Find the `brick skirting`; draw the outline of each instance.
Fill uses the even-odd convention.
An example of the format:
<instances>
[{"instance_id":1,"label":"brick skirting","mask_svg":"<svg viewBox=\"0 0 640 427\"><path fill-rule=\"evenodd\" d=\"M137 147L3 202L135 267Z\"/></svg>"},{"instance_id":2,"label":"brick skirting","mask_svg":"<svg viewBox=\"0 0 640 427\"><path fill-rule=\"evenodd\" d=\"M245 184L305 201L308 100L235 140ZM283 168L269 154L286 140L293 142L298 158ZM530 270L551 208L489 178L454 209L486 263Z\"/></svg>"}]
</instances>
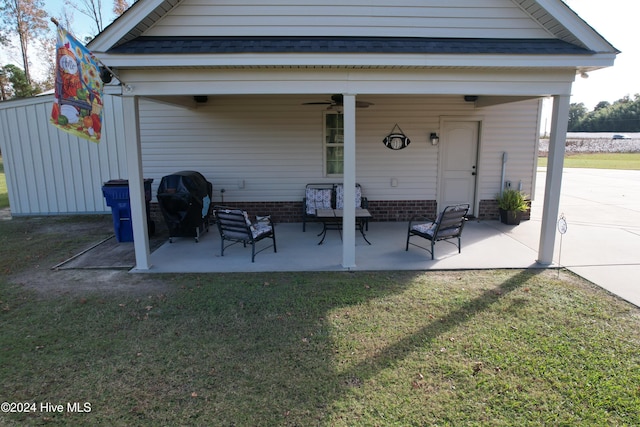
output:
<instances>
[{"instance_id":1,"label":"brick skirting","mask_svg":"<svg viewBox=\"0 0 640 427\"><path fill-rule=\"evenodd\" d=\"M419 215L434 219L437 215L437 204L435 200L376 201L369 200L369 210L372 215L373 221L408 221L414 216ZM277 223L291 223L302 222L302 201L298 202L233 202L225 205L246 210L250 216L261 215L271 215L272 220ZM481 220L495 220L499 219L498 203L492 199L480 201L477 218ZM151 218L158 224L164 224L164 219L157 203L150 203ZM530 219L530 209L523 213L523 220Z\"/></svg>"},{"instance_id":2,"label":"brick skirting","mask_svg":"<svg viewBox=\"0 0 640 427\"><path fill-rule=\"evenodd\" d=\"M498 205L495 199L489 200L481 200L479 206L478 219L483 220L497 220L500 218ZM521 220L529 220L531 211L531 201L528 201L529 209L522 213Z\"/></svg>"},{"instance_id":3,"label":"brick skirting","mask_svg":"<svg viewBox=\"0 0 640 427\"><path fill-rule=\"evenodd\" d=\"M435 218L437 205L435 200L415 200L393 201L373 201L369 200L369 210L372 215L373 221L408 221L414 216L424 216L430 218Z\"/></svg>"}]
</instances>

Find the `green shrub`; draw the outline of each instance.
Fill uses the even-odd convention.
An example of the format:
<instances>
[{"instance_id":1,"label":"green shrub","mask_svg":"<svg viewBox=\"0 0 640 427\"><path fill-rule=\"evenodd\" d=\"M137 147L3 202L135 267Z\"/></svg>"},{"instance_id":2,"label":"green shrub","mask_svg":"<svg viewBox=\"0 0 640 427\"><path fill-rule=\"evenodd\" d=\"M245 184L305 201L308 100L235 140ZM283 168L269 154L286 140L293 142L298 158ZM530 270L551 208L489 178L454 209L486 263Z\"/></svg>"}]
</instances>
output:
<instances>
[{"instance_id":1,"label":"green shrub","mask_svg":"<svg viewBox=\"0 0 640 427\"><path fill-rule=\"evenodd\" d=\"M524 193L520 191L511 189L506 189L500 194L496 195L496 199L498 203L498 208L508 211L526 211L528 208L527 198L528 196Z\"/></svg>"}]
</instances>

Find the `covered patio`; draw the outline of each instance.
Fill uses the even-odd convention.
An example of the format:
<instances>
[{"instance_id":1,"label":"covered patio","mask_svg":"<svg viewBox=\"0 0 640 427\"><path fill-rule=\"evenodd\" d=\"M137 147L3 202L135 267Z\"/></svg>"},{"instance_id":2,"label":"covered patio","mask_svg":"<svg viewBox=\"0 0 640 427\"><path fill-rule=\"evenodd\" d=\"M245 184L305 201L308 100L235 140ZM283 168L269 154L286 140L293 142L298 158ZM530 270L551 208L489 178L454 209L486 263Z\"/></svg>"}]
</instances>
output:
<instances>
[{"instance_id":1,"label":"covered patio","mask_svg":"<svg viewBox=\"0 0 640 427\"><path fill-rule=\"evenodd\" d=\"M435 260L431 260L430 254L424 250L411 246L405 251L407 222L371 222L366 237L373 243L369 246L358 232L356 236L356 267L350 271L458 269L523 268L547 268L536 261L540 224L539 220L533 219L516 226L508 226L494 220L481 221L471 220L466 223L462 238L462 252L458 254L457 247L446 242L437 242L435 249ZM277 254L271 247L256 255L255 263L251 263L251 248L239 244L226 248L224 257L220 256L220 236L214 224L197 244L192 238L175 238L172 243L167 242L151 254L151 268L146 272L157 273L184 273L294 271L343 271L341 234L334 230L329 231L323 245L317 245L321 238L317 234L323 229L320 223L307 224L307 232L302 232L302 224L296 223L276 224ZM411 238L413 242L428 246L429 242L423 239ZM257 249L265 247L270 241L258 242Z\"/></svg>"},{"instance_id":2,"label":"covered patio","mask_svg":"<svg viewBox=\"0 0 640 427\"><path fill-rule=\"evenodd\" d=\"M137 271L249 271L253 269L332 270L516 267L553 264L563 159L572 84L576 76L612 65L618 51L560 1L502 1L476 8L411 2L364 4L355 1L339 6L304 1L286 8L273 1L260 6L209 1L196 6L177 0L146 0L138 2L87 45L114 71L119 84L111 84L105 92L121 100L117 126L125 146ZM147 236L144 178L162 176L168 170L198 170L222 189L235 189L224 194L228 203L277 203L283 208L303 198L299 191L305 183L337 181L344 185L343 236L328 236L323 246L317 246L319 228L302 233L300 224L282 223L277 226L278 253L261 252L254 263L241 247L230 248L224 258L211 259L221 252L215 231L194 244L192 239L177 240L151 253ZM366 247L355 231L355 183L365 187L371 207L402 203L404 207L423 206L435 211L457 203L469 203L476 218L493 207L495 194L511 181L526 193L536 191L535 170L542 98L552 97L548 167L539 223L527 224L535 238L516 241L492 226L493 222L469 223L463 237L463 253L445 243L437 244L435 260L415 247L405 252L406 222L371 223ZM409 151L393 147L393 154L379 142L397 128L406 140L415 140ZM340 115L334 126L326 117ZM312 104L324 104L320 107L299 107Z\"/></svg>"},{"instance_id":3,"label":"covered patio","mask_svg":"<svg viewBox=\"0 0 640 427\"><path fill-rule=\"evenodd\" d=\"M551 268L561 266L640 307L640 289L636 286L640 268L636 249L640 244L640 189L627 185L640 179L639 171L584 169L566 169L563 175L564 189L559 206L568 223L568 232L561 238L558 232ZM151 254L152 266L146 270L135 269L134 244L130 242L118 243L113 236L58 265L53 269L124 269L137 273L186 272L210 272L214 273L237 272L300 271L340 271L341 241L337 231L330 231L323 245L318 247L320 224L310 224L305 234L300 223L277 224L278 253L268 250L257 255L255 263L251 263L250 248L230 248L220 257L220 238L215 226L196 243L188 238L175 239L174 243L168 244L167 234L158 234L153 237ZM511 268L544 268L549 267L535 261L539 243L543 209L534 204L530 219L517 226L507 226L496 220L468 220L462 238L462 253L458 254L455 247L446 243L436 244L436 259L431 261L429 253L414 247L404 252L407 222L372 222L366 237L372 241L371 247L358 236L355 247L358 265L355 271L409 270L420 271ZM544 197L545 168L538 168L535 200ZM617 215L616 222L610 219Z\"/></svg>"}]
</instances>

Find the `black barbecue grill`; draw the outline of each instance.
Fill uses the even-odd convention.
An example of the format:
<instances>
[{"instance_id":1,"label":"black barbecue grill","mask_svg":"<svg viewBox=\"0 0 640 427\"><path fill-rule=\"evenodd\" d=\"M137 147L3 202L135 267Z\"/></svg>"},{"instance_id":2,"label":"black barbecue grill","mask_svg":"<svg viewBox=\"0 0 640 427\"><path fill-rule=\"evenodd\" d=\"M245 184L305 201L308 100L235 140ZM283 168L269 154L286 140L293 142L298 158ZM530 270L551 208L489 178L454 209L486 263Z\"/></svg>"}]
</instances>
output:
<instances>
[{"instance_id":1,"label":"black barbecue grill","mask_svg":"<svg viewBox=\"0 0 640 427\"><path fill-rule=\"evenodd\" d=\"M169 241L173 242L173 237L194 237L197 243L203 230L209 231L209 222L211 214L212 184L206 180L201 173L194 171L182 171L163 177L158 188L157 197L158 203L169 231Z\"/></svg>"}]
</instances>

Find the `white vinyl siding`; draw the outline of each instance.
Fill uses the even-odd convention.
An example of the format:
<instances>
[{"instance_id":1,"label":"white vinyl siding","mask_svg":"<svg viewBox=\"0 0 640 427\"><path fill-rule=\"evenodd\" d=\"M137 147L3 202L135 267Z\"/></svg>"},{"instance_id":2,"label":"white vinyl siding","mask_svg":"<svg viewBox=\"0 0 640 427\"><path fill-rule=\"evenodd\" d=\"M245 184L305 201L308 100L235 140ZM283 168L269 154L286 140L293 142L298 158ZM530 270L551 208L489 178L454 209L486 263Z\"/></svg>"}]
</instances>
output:
<instances>
[{"instance_id":1,"label":"white vinyl siding","mask_svg":"<svg viewBox=\"0 0 640 427\"><path fill-rule=\"evenodd\" d=\"M478 172L481 177L481 184L478 195L479 199L493 199L500 186L503 153L507 151L508 157L505 173L505 179L510 181L516 189L521 182L523 191L529 195L533 194L536 173L539 137L540 133L541 101L537 100L532 100L501 105L483 109L490 113L484 115L485 119L482 124L481 133L481 145L480 162Z\"/></svg>"},{"instance_id":2,"label":"white vinyl siding","mask_svg":"<svg viewBox=\"0 0 640 427\"><path fill-rule=\"evenodd\" d=\"M335 182L336 178L325 178L323 133L325 105L301 105L301 103L327 99L327 95L299 96L212 96L195 110L142 99L140 105L143 175L154 180L152 188L153 200L162 176L183 170L197 170L213 183L215 204L223 201L220 189L225 189L224 201L300 201L304 194L304 184L314 182ZM374 106L356 111L356 178L369 200L435 200L437 194L438 160L439 148L428 143L429 133L439 131L441 117L473 118L481 121L481 142L478 167L479 199L492 199L499 188L502 152L509 152L506 177L516 185L522 181L524 191L531 194L537 153L539 102L535 100L477 109L461 96L405 96L359 95L358 100L373 102ZM117 178L127 178L125 149L120 131L123 120L119 97L105 96L103 141L98 144L73 137L48 124L52 97L13 103L14 107L0 109L2 150L13 215L25 215L109 212L100 189L104 181ZM387 148L382 141L397 122L412 142L406 149L394 151ZM390 186L393 178L398 186Z\"/></svg>"},{"instance_id":3,"label":"white vinyl siding","mask_svg":"<svg viewBox=\"0 0 640 427\"><path fill-rule=\"evenodd\" d=\"M216 203L221 201L220 189L225 189L224 201L287 201L301 199L305 180L313 176L316 182L323 174L322 114L312 114L300 105L302 100L293 98L263 97L209 97L208 103L193 110L142 100L140 106L140 120L144 176L158 179L154 184L154 189L162 176L183 170L195 170L201 172L214 185L214 199Z\"/></svg>"},{"instance_id":4,"label":"white vinyl siding","mask_svg":"<svg viewBox=\"0 0 640 427\"><path fill-rule=\"evenodd\" d=\"M225 188L224 201L298 201L303 197L305 183L335 181L324 174L324 106L300 105L304 102L323 100L326 96L230 96L210 97L208 103L194 111L150 101L141 101L141 130L144 176L154 178L154 189L162 176L182 170L198 170L214 185L214 203L221 202L220 189ZM358 99L373 102L375 106L356 110L356 178L371 200L435 200L437 192L438 147L430 145L428 138L431 132L439 132L440 116L481 119L483 143L478 166L481 199L492 199L499 187L502 151L510 151L507 178L516 183L522 179L524 191L530 192L537 145L538 101L527 101L480 109L476 109L460 96L377 96L361 95ZM397 122L412 142L403 150L390 150L381 142ZM391 178L397 181L397 187L391 187Z\"/></svg>"},{"instance_id":5,"label":"white vinyl siding","mask_svg":"<svg viewBox=\"0 0 640 427\"><path fill-rule=\"evenodd\" d=\"M248 0L240 3L231 0L210 2L199 0L185 0L145 32L145 36L319 36L412 37L501 38L548 38L552 36L524 11L510 0L433 0L429 1L405 0L393 2L378 0L349 0L328 2L289 0Z\"/></svg>"}]
</instances>

